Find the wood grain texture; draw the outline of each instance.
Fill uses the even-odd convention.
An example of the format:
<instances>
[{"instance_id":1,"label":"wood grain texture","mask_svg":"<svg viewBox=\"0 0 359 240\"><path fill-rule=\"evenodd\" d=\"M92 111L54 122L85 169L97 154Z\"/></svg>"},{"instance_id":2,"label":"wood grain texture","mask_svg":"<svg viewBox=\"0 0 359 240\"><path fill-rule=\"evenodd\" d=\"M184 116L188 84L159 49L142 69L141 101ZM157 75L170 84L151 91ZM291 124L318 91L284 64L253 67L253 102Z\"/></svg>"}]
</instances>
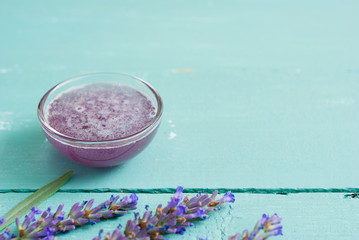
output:
<instances>
[{"instance_id":1,"label":"wood grain texture","mask_svg":"<svg viewBox=\"0 0 359 240\"><path fill-rule=\"evenodd\" d=\"M262 194L235 194L236 203L224 205L220 211L210 213L210 219L196 222L194 227L188 228L184 236L178 235L168 235L169 239L189 239L193 240L205 237L209 239L226 239L229 234L233 234L246 228L252 229L257 221L263 213L271 214L278 213L283 219L282 223L284 236L275 238L276 239L288 239L297 240L308 239L325 240L329 239L348 240L359 234L358 223L359 199L344 198L344 194L310 194L296 194L284 195ZM133 214L131 213L123 217L99 223L93 226L84 226L70 233L61 236L59 239L91 239L98 234L98 230L111 231L120 223L125 226L127 219L133 218ZM103 201L109 198L110 193L102 194L58 193L39 206L43 209L50 205L54 207L61 203L65 203L65 211L67 212L74 202L95 198L97 202ZM159 203L165 204L170 199L171 195L167 194L138 194L139 198L138 211L143 214L145 205L149 204L151 209L155 208ZM0 195L0 215L4 213L11 204L15 204L27 195L26 194L14 193L9 193Z\"/></svg>"},{"instance_id":2,"label":"wood grain texture","mask_svg":"<svg viewBox=\"0 0 359 240\"><path fill-rule=\"evenodd\" d=\"M289 3L285 1L227 1L219 2L205 1L192 2L140 1L110 1L104 4L94 1L80 2L64 1L52 3L41 1L19 5L8 0L0 2L0 189L38 188L55 176L73 168L76 173L66 189L118 188L149 189L182 186L193 188L342 188L357 187L359 118L358 103L359 54L358 5L358 1L298 1ZM111 71L135 74L150 82L163 96L165 108L162 124L154 141L142 154L116 168L96 169L81 166L61 156L45 139L36 118L36 107L43 94L56 83L75 75L99 71Z\"/></svg>"}]
</instances>

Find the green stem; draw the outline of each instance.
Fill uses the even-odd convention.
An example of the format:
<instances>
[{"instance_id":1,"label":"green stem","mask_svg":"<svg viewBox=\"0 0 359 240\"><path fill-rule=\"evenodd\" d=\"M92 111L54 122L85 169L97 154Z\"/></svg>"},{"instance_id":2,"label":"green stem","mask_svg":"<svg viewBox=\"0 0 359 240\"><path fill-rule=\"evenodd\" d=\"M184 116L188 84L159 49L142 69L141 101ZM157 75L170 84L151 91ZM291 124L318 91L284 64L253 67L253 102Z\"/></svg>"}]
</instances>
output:
<instances>
[{"instance_id":1,"label":"green stem","mask_svg":"<svg viewBox=\"0 0 359 240\"><path fill-rule=\"evenodd\" d=\"M29 212L31 208L37 206L56 192L68 181L74 172L73 170L69 170L69 171L65 173L61 176L53 181L47 184L23 200L14 207L7 213L5 214L6 222L0 226L0 231L2 230L15 221L15 219L23 216Z\"/></svg>"}]
</instances>

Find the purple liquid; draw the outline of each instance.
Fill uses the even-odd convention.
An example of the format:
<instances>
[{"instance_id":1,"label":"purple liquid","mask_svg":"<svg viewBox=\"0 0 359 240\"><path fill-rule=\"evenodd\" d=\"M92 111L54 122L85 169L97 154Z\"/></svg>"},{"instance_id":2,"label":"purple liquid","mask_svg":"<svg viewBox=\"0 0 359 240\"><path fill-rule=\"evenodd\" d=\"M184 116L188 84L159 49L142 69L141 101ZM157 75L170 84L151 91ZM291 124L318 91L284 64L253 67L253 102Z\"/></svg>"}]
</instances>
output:
<instances>
[{"instance_id":1,"label":"purple liquid","mask_svg":"<svg viewBox=\"0 0 359 240\"><path fill-rule=\"evenodd\" d=\"M127 85L123 85L108 83L103 83L99 84L89 84L70 89L56 97L47 107L45 116L49 125L61 133L71 138L83 141L104 141L117 139L132 135L139 131L152 121L156 113L156 108L150 98L144 93Z\"/></svg>"},{"instance_id":2,"label":"purple liquid","mask_svg":"<svg viewBox=\"0 0 359 240\"><path fill-rule=\"evenodd\" d=\"M122 85L111 83L97 83L78 86L65 91L61 93L49 103L45 111L45 118L49 125L57 131L72 139L79 141L97 142L106 141L132 136L144 131L143 129L153 120L157 112L157 108L151 99L143 92L127 85ZM105 167L117 165L134 156L140 152L147 146L154 136L158 127L157 123L153 130L147 134L135 140L129 140L123 143L113 142L95 144L67 143L59 139L56 133L50 133L45 131L45 135L58 151L67 157L79 163L90 166L99 167Z\"/></svg>"}]
</instances>

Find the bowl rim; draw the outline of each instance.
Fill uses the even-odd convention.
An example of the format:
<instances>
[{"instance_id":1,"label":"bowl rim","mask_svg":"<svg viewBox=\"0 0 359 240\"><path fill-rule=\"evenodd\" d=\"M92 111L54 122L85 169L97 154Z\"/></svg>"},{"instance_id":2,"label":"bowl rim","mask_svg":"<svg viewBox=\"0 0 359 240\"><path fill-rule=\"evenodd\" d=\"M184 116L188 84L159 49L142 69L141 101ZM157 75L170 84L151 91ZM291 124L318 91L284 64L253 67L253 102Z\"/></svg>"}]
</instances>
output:
<instances>
[{"instance_id":1,"label":"bowl rim","mask_svg":"<svg viewBox=\"0 0 359 240\"><path fill-rule=\"evenodd\" d=\"M139 140L146 136L154 130L159 124L162 116L163 110L163 104L162 99L158 92L148 83L142 79L138 77L128 74L116 72L98 72L96 73L91 73L75 76L67 79L57 84L46 92L39 102L37 109L37 113L40 124L44 131L55 139L60 140L64 143L72 145L80 145L84 146L95 145L104 145L115 144L116 146L120 145L123 146ZM44 115L45 108L44 110L45 103L47 99L54 91L67 84L74 81L93 76L99 76L102 75L115 75L130 78L139 82L145 85L154 95L156 100L157 106L157 111L153 119L145 126L136 132L130 135L123 137L119 138L100 141L91 141L78 139L71 137L59 132L48 124Z\"/></svg>"}]
</instances>

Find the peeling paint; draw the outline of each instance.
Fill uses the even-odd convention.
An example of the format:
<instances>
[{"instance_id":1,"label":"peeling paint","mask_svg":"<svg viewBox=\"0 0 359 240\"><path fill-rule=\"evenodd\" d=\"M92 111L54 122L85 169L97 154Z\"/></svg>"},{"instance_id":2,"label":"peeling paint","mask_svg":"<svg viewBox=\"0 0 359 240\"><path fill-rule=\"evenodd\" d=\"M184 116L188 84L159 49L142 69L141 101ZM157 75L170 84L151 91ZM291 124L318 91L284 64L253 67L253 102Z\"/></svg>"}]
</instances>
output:
<instances>
[{"instance_id":1,"label":"peeling paint","mask_svg":"<svg viewBox=\"0 0 359 240\"><path fill-rule=\"evenodd\" d=\"M176 133L172 132L170 132L168 139L170 140L176 137L178 135Z\"/></svg>"}]
</instances>

